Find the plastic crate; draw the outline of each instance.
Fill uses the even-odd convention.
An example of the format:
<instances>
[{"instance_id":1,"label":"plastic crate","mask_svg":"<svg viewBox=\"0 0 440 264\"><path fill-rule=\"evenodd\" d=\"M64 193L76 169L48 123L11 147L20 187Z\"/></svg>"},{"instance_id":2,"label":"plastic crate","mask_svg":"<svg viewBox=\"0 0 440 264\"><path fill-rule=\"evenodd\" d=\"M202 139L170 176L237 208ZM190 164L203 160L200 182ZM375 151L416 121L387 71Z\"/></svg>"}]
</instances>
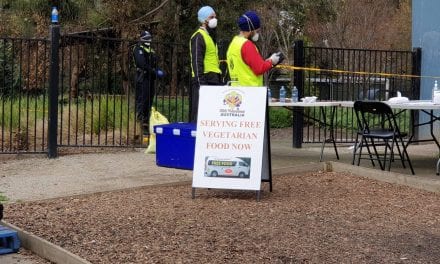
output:
<instances>
[{"instance_id":1,"label":"plastic crate","mask_svg":"<svg viewBox=\"0 0 440 264\"><path fill-rule=\"evenodd\" d=\"M156 135L156 164L159 166L184 169L192 170L194 165L195 142L196 132L196 123L172 123L170 124L154 126L154 131Z\"/></svg>"},{"instance_id":2,"label":"plastic crate","mask_svg":"<svg viewBox=\"0 0 440 264\"><path fill-rule=\"evenodd\" d=\"M20 247L20 243L17 231L8 228L0 225L0 255L3 254L13 253L18 251Z\"/></svg>"}]
</instances>

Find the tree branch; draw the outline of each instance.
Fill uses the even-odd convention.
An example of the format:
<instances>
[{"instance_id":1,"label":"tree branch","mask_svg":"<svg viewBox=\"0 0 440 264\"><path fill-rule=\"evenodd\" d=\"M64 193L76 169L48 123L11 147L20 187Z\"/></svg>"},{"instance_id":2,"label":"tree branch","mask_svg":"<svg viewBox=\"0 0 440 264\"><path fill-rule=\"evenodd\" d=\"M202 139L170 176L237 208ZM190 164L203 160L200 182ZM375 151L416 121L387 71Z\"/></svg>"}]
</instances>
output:
<instances>
[{"instance_id":1,"label":"tree branch","mask_svg":"<svg viewBox=\"0 0 440 264\"><path fill-rule=\"evenodd\" d=\"M164 0L160 5L149 12L129 22L129 24L133 24L138 22L143 19L153 14L162 8L169 0Z\"/></svg>"}]
</instances>

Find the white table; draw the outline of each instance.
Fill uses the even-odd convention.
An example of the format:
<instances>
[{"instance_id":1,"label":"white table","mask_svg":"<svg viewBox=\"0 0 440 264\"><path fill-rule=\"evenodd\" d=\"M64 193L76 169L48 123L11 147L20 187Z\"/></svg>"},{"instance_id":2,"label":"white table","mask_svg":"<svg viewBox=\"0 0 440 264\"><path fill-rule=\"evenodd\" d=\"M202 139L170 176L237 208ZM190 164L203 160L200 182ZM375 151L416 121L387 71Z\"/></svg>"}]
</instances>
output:
<instances>
[{"instance_id":1,"label":"white table","mask_svg":"<svg viewBox=\"0 0 440 264\"><path fill-rule=\"evenodd\" d=\"M342 102L336 101L318 101L309 103L303 102L283 102L285 103L277 102L269 102L269 107L284 107L296 112L302 116L306 116L301 110L306 107L319 107L322 114L323 120L319 120L313 117L307 116L310 118L320 123L324 128L324 140L321 147L320 161L324 160L323 159L323 155L324 149L326 143L332 143L334 148L337 159L339 160L339 155L338 153L334 136L334 129L333 127L334 123L334 119L336 108L340 106ZM331 120L327 120L326 107L331 107L331 110L329 118ZM327 127L329 128L329 139L326 135Z\"/></svg>"},{"instance_id":2,"label":"white table","mask_svg":"<svg viewBox=\"0 0 440 264\"><path fill-rule=\"evenodd\" d=\"M424 141L434 141L440 150L440 144L436 138L433 129L433 125L435 121L440 121L440 115L435 115L434 110L440 110L440 104L435 104L429 100L411 100L407 102L397 103L391 103L387 101L383 101L386 103L393 109L421 111L429 116L430 120L426 122L413 124L412 129L413 130L407 144ZM269 102L269 107L284 107L293 110L308 107L319 107L323 115L324 121L317 120L324 126L324 132L328 126L330 136L328 140L324 134L325 139L323 142L321 149L320 162L323 158L323 151L326 143L331 141L335 150L336 156L339 159L336 143L334 139L334 116L336 107L343 107L352 108L354 104L354 101L317 101L312 103L296 102L287 102L283 103L277 102ZM423 140L413 140L415 128L424 125L429 125L430 129L431 139ZM332 110L330 116L330 120L327 120L325 109L325 107L331 107ZM440 159L439 157L436 168L436 173L439 174L440 170Z\"/></svg>"},{"instance_id":3,"label":"white table","mask_svg":"<svg viewBox=\"0 0 440 264\"><path fill-rule=\"evenodd\" d=\"M301 102L287 102L283 103L277 102L269 102L269 106L272 107L318 107L330 107L339 106L341 105L341 101L318 101L309 103Z\"/></svg>"},{"instance_id":4,"label":"white table","mask_svg":"<svg viewBox=\"0 0 440 264\"><path fill-rule=\"evenodd\" d=\"M383 102L388 104L392 109L396 109L415 110L440 110L440 104L435 104L431 102L433 101L427 100L411 100L407 102L397 103L391 103L387 101L383 101ZM354 103L353 101L340 101L338 102L341 107L353 107Z\"/></svg>"},{"instance_id":5,"label":"white table","mask_svg":"<svg viewBox=\"0 0 440 264\"><path fill-rule=\"evenodd\" d=\"M435 115L434 110L440 110L440 104L435 104L428 100L411 100L407 102L397 103L391 103L387 101L383 101L386 103L393 109L408 110L421 111L429 116L430 120L426 122L413 124L413 130L407 144L423 141L434 141L440 150L440 144L435 137L433 129L433 125L435 121L440 121L440 115ZM334 124L333 124L336 107L345 107L352 108L354 104L354 101L317 101L312 103L296 102L287 102L283 103L277 102L269 102L269 107L284 107L292 110L305 108L306 107L319 107L323 115L324 121L317 120L324 126L324 132L328 126L330 137L324 140L321 149L320 162L323 158L323 151L326 143L331 141L335 150L336 156L339 159L336 143L334 139ZM413 140L415 128L424 125L430 125L430 129L431 139L423 140ZM330 116L330 120L327 120L325 109L325 107L331 107L332 110ZM438 175L440 171L440 158L438 159L436 171Z\"/></svg>"}]
</instances>

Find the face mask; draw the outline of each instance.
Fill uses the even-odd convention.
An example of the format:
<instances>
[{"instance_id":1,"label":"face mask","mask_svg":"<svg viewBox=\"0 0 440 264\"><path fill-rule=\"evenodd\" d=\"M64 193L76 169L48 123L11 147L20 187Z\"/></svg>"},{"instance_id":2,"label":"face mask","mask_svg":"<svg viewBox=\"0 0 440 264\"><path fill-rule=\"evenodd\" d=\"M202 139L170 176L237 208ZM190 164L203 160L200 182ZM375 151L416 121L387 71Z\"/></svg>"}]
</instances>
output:
<instances>
[{"instance_id":1,"label":"face mask","mask_svg":"<svg viewBox=\"0 0 440 264\"><path fill-rule=\"evenodd\" d=\"M215 18L213 18L209 20L208 23L208 27L211 28L216 28L217 24L217 19Z\"/></svg>"},{"instance_id":2,"label":"face mask","mask_svg":"<svg viewBox=\"0 0 440 264\"><path fill-rule=\"evenodd\" d=\"M252 39L253 42L257 42L259 38L259 33L258 32L254 33L254 34L251 39Z\"/></svg>"}]
</instances>

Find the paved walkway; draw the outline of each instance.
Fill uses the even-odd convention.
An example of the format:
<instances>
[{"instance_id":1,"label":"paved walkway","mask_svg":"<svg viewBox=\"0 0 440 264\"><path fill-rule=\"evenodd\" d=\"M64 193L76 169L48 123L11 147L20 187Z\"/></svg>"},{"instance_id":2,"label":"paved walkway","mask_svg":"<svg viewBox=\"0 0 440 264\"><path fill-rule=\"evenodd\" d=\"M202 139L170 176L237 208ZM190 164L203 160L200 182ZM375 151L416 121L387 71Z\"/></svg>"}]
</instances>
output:
<instances>
[{"instance_id":1,"label":"paved walkway","mask_svg":"<svg viewBox=\"0 0 440 264\"><path fill-rule=\"evenodd\" d=\"M9 198L10 202L36 200L114 190L150 185L167 184L178 182L190 182L192 178L192 171L160 167L155 165L155 155L147 155L140 150L122 152L64 156L49 160L45 156L20 159L5 159L0 156L0 191ZM296 173L324 168L324 164L319 164L320 145L306 145L301 149L293 149L289 140L284 141L271 141L273 174ZM429 180L428 184L440 184L440 176L435 176L435 168L438 152L436 145L419 145L409 147L410 158L412 158L416 176L411 176L408 168L402 168L400 162L394 162L391 170L397 178L406 179L400 182ZM371 168L371 163L364 160L360 167L351 167L351 146L338 146L341 158L338 162L331 147L325 149L324 161L336 162L355 172L375 174L376 178L384 174L378 169L362 171L358 171L364 167ZM0 255L0 263L5 264L23 263L28 264L43 263L21 254Z\"/></svg>"}]
</instances>

